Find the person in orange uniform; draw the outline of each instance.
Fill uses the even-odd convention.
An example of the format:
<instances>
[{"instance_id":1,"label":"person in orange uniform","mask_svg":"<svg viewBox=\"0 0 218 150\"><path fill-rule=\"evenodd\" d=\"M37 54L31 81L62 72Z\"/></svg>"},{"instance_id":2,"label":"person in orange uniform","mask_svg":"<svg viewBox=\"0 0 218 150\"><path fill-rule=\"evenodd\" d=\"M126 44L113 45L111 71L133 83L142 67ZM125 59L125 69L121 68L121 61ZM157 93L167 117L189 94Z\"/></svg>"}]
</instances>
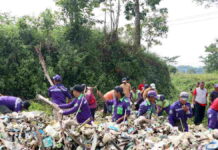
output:
<instances>
[{"instance_id":1,"label":"person in orange uniform","mask_svg":"<svg viewBox=\"0 0 218 150\"><path fill-rule=\"evenodd\" d=\"M102 96L103 100L105 101L104 106L103 116L104 116L108 113L112 113L112 105L107 105L107 101L113 100L115 98L114 94L114 90L110 90L112 91L109 91Z\"/></svg>"}]
</instances>

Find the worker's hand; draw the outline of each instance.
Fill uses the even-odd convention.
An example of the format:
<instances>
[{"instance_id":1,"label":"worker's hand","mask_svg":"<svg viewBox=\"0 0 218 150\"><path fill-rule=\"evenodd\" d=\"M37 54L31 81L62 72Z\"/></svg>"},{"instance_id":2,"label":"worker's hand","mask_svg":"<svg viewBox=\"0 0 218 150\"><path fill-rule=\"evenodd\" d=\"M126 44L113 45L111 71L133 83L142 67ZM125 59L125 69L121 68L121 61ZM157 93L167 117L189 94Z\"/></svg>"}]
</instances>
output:
<instances>
[{"instance_id":1,"label":"worker's hand","mask_svg":"<svg viewBox=\"0 0 218 150\"><path fill-rule=\"evenodd\" d=\"M60 110L59 106L57 104L53 103L52 105L54 109L56 109L58 112Z\"/></svg>"},{"instance_id":2,"label":"worker's hand","mask_svg":"<svg viewBox=\"0 0 218 150\"><path fill-rule=\"evenodd\" d=\"M123 121L120 119L119 119L115 122L118 124L119 124Z\"/></svg>"},{"instance_id":3,"label":"worker's hand","mask_svg":"<svg viewBox=\"0 0 218 150\"><path fill-rule=\"evenodd\" d=\"M61 109L58 113L62 115L64 111L62 110Z\"/></svg>"},{"instance_id":4,"label":"worker's hand","mask_svg":"<svg viewBox=\"0 0 218 150\"><path fill-rule=\"evenodd\" d=\"M185 112L189 111L189 107L188 107L184 105L182 107Z\"/></svg>"}]
</instances>

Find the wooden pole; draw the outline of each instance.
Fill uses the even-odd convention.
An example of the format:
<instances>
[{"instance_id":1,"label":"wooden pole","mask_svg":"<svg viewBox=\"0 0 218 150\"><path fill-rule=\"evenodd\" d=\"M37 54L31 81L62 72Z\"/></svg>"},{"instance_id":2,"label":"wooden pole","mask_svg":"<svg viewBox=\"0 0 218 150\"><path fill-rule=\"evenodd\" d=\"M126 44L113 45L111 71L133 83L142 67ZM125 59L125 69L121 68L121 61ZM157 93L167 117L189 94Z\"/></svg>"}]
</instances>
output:
<instances>
[{"instance_id":1,"label":"wooden pole","mask_svg":"<svg viewBox=\"0 0 218 150\"><path fill-rule=\"evenodd\" d=\"M45 76L50 84L50 85L54 85L51 79L47 70L45 61L43 56L41 52L41 42L40 45L35 47L35 50L38 55L39 59L39 61L43 70Z\"/></svg>"}]
</instances>

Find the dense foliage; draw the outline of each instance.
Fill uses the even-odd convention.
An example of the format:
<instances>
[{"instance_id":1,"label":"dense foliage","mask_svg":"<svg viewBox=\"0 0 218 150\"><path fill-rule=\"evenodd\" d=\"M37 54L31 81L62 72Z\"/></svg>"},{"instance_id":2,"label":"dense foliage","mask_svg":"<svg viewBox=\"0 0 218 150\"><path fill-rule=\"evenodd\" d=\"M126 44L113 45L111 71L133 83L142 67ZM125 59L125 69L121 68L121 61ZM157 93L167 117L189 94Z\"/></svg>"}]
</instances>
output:
<instances>
[{"instance_id":1,"label":"dense foliage","mask_svg":"<svg viewBox=\"0 0 218 150\"><path fill-rule=\"evenodd\" d=\"M152 82L156 83L159 91L169 96L172 88L170 77L166 63L157 56L148 52L141 51L134 51L134 45L122 42L120 38L111 38L111 33L105 33L99 30L93 29L93 25L95 21L91 19L91 12L93 8L98 6L101 1L96 1L84 3L74 3L80 0L61 0L57 2L63 9L61 13L53 12L48 9L37 18L26 16L19 18L14 18L4 14L0 14L0 72L1 76L0 81L0 93L10 95L19 96L23 98L34 98L36 93L47 94L47 89L49 85L42 71L37 55L35 51L35 47L41 47L43 56L44 56L48 71L51 76L58 74L62 75L64 84L69 87L79 83L85 83L92 86L96 86L103 92L112 89L114 86L120 84L121 77L128 76L131 78L131 83L135 86L145 79L150 83ZM72 3L76 5L69 5Z\"/></svg>"},{"instance_id":2,"label":"dense foliage","mask_svg":"<svg viewBox=\"0 0 218 150\"><path fill-rule=\"evenodd\" d=\"M207 56L206 57L202 57L202 59L205 65L205 68L207 72L211 72L218 71L218 58L217 60L218 54L218 49L217 44L218 46L218 40L214 43L213 43L206 47L205 51L207 54Z\"/></svg>"}]
</instances>

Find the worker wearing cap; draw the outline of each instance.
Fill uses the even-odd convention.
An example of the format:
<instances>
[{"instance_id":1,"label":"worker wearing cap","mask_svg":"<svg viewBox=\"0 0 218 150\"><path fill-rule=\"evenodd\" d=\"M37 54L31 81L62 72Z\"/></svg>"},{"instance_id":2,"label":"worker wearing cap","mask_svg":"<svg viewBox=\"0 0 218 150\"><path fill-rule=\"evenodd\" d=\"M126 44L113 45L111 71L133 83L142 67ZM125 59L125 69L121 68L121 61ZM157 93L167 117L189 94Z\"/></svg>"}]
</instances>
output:
<instances>
[{"instance_id":1,"label":"worker wearing cap","mask_svg":"<svg viewBox=\"0 0 218 150\"><path fill-rule=\"evenodd\" d=\"M157 98L157 93L154 91L149 91L147 95L146 101L145 99L140 105L138 112L138 116L147 115L145 116L149 119L151 119L152 114L156 114L156 107L155 102Z\"/></svg>"},{"instance_id":2,"label":"worker wearing cap","mask_svg":"<svg viewBox=\"0 0 218 150\"><path fill-rule=\"evenodd\" d=\"M169 123L173 126L179 127L178 128L179 130L184 132L188 132L188 127L187 120L192 117L192 113L191 104L188 102L187 102L189 98L189 94L186 92L181 92L180 95L179 100L174 103L170 106L169 117L168 115Z\"/></svg>"},{"instance_id":3,"label":"worker wearing cap","mask_svg":"<svg viewBox=\"0 0 218 150\"><path fill-rule=\"evenodd\" d=\"M156 89L156 85L153 83L151 83L149 87L150 88L145 89L143 92L143 98L146 99L147 97L148 92L151 91L156 91L154 92L158 93Z\"/></svg>"},{"instance_id":4,"label":"worker wearing cap","mask_svg":"<svg viewBox=\"0 0 218 150\"><path fill-rule=\"evenodd\" d=\"M146 80L142 80L144 81L138 85L138 90L140 90L142 92L144 89L144 85L146 84Z\"/></svg>"},{"instance_id":5,"label":"worker wearing cap","mask_svg":"<svg viewBox=\"0 0 218 150\"><path fill-rule=\"evenodd\" d=\"M52 86L48 89L48 93L49 97L51 97L53 103L58 104L56 105L66 104L66 100L67 98L69 99L73 98L72 97L67 88L66 89L62 83L61 84L62 80L62 77L60 75L56 75L52 78L53 80L54 86Z\"/></svg>"},{"instance_id":6,"label":"worker wearing cap","mask_svg":"<svg viewBox=\"0 0 218 150\"><path fill-rule=\"evenodd\" d=\"M63 104L58 106L62 109L69 109L67 110L60 110L59 113L63 115L67 115L71 114L76 113L76 118L78 123L82 124L83 123L87 120L93 116L91 116L91 112L89 106L89 105L84 95L84 87L80 85L75 85L72 90L73 90L73 94L75 97L75 98L72 102L68 104Z\"/></svg>"},{"instance_id":7,"label":"worker wearing cap","mask_svg":"<svg viewBox=\"0 0 218 150\"><path fill-rule=\"evenodd\" d=\"M112 119L115 123L116 120L116 123L120 123L127 120L127 119L130 114L130 102L129 98L125 97L125 95L123 91L123 88L119 86L116 86L114 89L114 94L115 98L116 99L107 101L107 104L112 105L113 105L113 115Z\"/></svg>"},{"instance_id":8,"label":"worker wearing cap","mask_svg":"<svg viewBox=\"0 0 218 150\"><path fill-rule=\"evenodd\" d=\"M218 129L218 99L217 97L211 105L210 108L209 108L207 113L208 115L208 128L211 129Z\"/></svg>"},{"instance_id":9,"label":"worker wearing cap","mask_svg":"<svg viewBox=\"0 0 218 150\"><path fill-rule=\"evenodd\" d=\"M119 86L123 88L123 91L125 95L125 97L130 98L131 87L130 83L127 82L127 78L123 78L122 80L122 84Z\"/></svg>"},{"instance_id":10,"label":"worker wearing cap","mask_svg":"<svg viewBox=\"0 0 218 150\"><path fill-rule=\"evenodd\" d=\"M166 100L164 95L158 95L157 98L156 104L157 108L157 112L158 116L161 116L165 110L166 114L169 114L170 107L170 103L169 100Z\"/></svg>"},{"instance_id":11,"label":"worker wearing cap","mask_svg":"<svg viewBox=\"0 0 218 150\"><path fill-rule=\"evenodd\" d=\"M218 84L215 84L214 86L214 90L215 91L211 92L210 97L210 104L212 104L215 99L218 98Z\"/></svg>"},{"instance_id":12,"label":"worker wearing cap","mask_svg":"<svg viewBox=\"0 0 218 150\"><path fill-rule=\"evenodd\" d=\"M25 101L22 101L20 98L12 96L0 96L0 113L4 113L17 112L21 112L23 110L28 110L28 109L30 105L30 103Z\"/></svg>"},{"instance_id":13,"label":"worker wearing cap","mask_svg":"<svg viewBox=\"0 0 218 150\"><path fill-rule=\"evenodd\" d=\"M135 104L135 110L138 110L140 105L144 100L143 95L144 92L148 92L146 91L149 87L149 85L148 84L144 84L144 87L140 94L140 96ZM145 99L146 99L146 98L145 97Z\"/></svg>"}]
</instances>

